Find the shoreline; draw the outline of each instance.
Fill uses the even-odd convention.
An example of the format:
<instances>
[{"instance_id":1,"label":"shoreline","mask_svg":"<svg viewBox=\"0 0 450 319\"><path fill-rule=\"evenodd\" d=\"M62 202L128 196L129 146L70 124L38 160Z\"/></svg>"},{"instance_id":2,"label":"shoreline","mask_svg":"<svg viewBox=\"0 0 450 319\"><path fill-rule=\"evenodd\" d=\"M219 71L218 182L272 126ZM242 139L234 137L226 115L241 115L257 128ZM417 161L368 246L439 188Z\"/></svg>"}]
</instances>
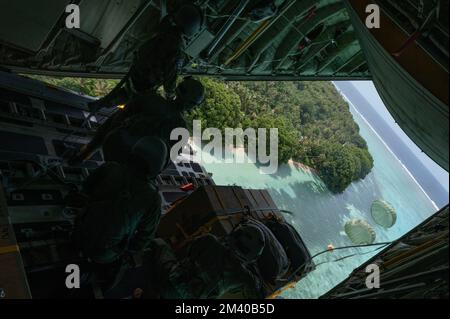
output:
<instances>
[{"instance_id":1,"label":"shoreline","mask_svg":"<svg viewBox=\"0 0 450 319\"><path fill-rule=\"evenodd\" d=\"M433 207L437 210L439 210L439 207L437 205L428 194L414 176L409 170L402 162L397 156L394 152L381 137L375 129L367 120L358 110L353 104L345 95L344 93L338 90L338 91L342 97L343 96L349 105L361 118L368 126L369 128L376 136L386 148L399 163L403 169L410 177L413 181L419 188L431 203Z\"/></svg>"},{"instance_id":2,"label":"shoreline","mask_svg":"<svg viewBox=\"0 0 450 319\"><path fill-rule=\"evenodd\" d=\"M300 162L295 161L291 159L285 164L291 165L308 173L313 173L311 174L319 175L318 174L317 170ZM245 148L243 147L232 147L231 150L235 155L240 153L242 155L243 153L245 157L246 155ZM190 138L188 143L194 152L194 157L198 162L197 154L197 150L196 148L198 147Z\"/></svg>"},{"instance_id":3,"label":"shoreline","mask_svg":"<svg viewBox=\"0 0 450 319\"><path fill-rule=\"evenodd\" d=\"M297 168L298 168L304 171L318 175L316 174L318 173L315 169L304 164L299 162L297 162L291 159L291 160L288 161L288 164L291 164Z\"/></svg>"}]
</instances>

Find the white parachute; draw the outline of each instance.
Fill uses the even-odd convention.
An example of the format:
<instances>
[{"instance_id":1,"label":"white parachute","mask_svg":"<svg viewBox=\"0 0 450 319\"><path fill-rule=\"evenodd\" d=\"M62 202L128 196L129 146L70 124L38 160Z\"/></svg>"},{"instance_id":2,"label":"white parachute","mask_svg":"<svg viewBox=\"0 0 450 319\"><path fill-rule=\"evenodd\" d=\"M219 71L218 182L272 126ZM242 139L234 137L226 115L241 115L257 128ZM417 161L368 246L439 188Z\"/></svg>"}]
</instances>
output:
<instances>
[{"instance_id":1,"label":"white parachute","mask_svg":"<svg viewBox=\"0 0 450 319\"><path fill-rule=\"evenodd\" d=\"M367 221L360 219L353 219L345 223L344 229L346 234L354 244L358 245L371 244L376 240L376 234L373 228Z\"/></svg>"},{"instance_id":2,"label":"white parachute","mask_svg":"<svg viewBox=\"0 0 450 319\"><path fill-rule=\"evenodd\" d=\"M396 222L397 218L397 215L395 209L390 204L383 200L377 200L373 202L371 209L371 213L372 217L377 224L385 228L389 228L393 226Z\"/></svg>"}]
</instances>

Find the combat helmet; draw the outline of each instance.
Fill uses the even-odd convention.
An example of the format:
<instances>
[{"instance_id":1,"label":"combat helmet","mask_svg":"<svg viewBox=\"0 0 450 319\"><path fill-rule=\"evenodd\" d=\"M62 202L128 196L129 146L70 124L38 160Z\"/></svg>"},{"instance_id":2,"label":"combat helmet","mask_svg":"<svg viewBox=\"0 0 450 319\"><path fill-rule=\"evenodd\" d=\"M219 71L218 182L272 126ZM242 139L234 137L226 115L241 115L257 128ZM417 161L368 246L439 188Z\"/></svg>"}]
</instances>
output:
<instances>
[{"instance_id":1,"label":"combat helmet","mask_svg":"<svg viewBox=\"0 0 450 319\"><path fill-rule=\"evenodd\" d=\"M174 16L174 22L181 30L186 37L191 37L200 31L203 24L203 13L202 9L198 6L190 3L181 4L179 9L175 11Z\"/></svg>"},{"instance_id":2,"label":"combat helmet","mask_svg":"<svg viewBox=\"0 0 450 319\"><path fill-rule=\"evenodd\" d=\"M195 107L199 105L204 102L205 96L205 88L201 82L191 77L187 77L176 87L176 100L179 107L184 111L188 111Z\"/></svg>"},{"instance_id":3,"label":"combat helmet","mask_svg":"<svg viewBox=\"0 0 450 319\"><path fill-rule=\"evenodd\" d=\"M159 138L154 136L146 136L137 140L131 148L132 162L135 166L141 166L146 169L148 177L155 178L164 169L167 164L168 158L168 148L165 142Z\"/></svg>"}]
</instances>

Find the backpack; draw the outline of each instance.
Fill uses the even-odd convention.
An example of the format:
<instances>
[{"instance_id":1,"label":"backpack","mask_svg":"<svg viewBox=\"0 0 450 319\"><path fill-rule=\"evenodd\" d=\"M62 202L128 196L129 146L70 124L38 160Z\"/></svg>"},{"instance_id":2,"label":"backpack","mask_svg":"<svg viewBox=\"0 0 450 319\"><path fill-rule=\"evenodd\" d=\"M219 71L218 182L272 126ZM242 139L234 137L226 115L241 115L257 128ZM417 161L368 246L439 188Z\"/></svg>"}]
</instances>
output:
<instances>
[{"instance_id":1,"label":"backpack","mask_svg":"<svg viewBox=\"0 0 450 319\"><path fill-rule=\"evenodd\" d=\"M265 224L272 232L284 248L286 252L287 256L290 260L291 264L291 268L294 270L298 270L307 264L310 260L311 256L306 246L298 233L294 227L288 223L275 221L276 220L271 220L265 223Z\"/></svg>"},{"instance_id":2,"label":"backpack","mask_svg":"<svg viewBox=\"0 0 450 319\"><path fill-rule=\"evenodd\" d=\"M259 227L265 236L265 246L263 250L261 255L256 262L260 273L264 280L269 282L273 282L282 277L286 274L288 270L290 265L289 260L283 247L278 240L270 230L270 229L261 222L257 220L253 219L249 219L247 222Z\"/></svg>"}]
</instances>

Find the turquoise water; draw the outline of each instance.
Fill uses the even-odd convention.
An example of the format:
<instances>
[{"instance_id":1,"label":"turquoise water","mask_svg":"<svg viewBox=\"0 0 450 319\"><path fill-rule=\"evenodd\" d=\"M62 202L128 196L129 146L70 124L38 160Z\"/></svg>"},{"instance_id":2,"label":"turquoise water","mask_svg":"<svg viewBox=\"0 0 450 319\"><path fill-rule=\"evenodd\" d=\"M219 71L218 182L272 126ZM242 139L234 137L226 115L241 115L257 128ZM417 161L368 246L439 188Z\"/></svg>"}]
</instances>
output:
<instances>
[{"instance_id":1,"label":"turquoise water","mask_svg":"<svg viewBox=\"0 0 450 319\"><path fill-rule=\"evenodd\" d=\"M359 114L352 108L352 113L361 130L361 134L367 142L371 153L374 158L374 169L364 180L353 184L342 194L336 195L330 193L315 175L291 165L282 165L276 175L262 175L254 164L228 164L224 163L204 164L207 170L213 174L214 181L219 185L237 185L247 188L259 188L268 189L277 205L281 208L294 212L295 216L287 216L288 220L295 226L305 241L312 254L325 250L330 243L337 247L352 244L343 232L343 226L349 218L364 218L375 228L377 235L377 242L391 241L406 233L435 212L436 208L400 163ZM285 298L317 298L332 288L347 277L351 271L375 254L373 247L339 251L325 254L316 259L316 263L328 261L357 252L366 253L337 262L331 262L323 264L299 282L296 287L285 293ZM398 221L391 229L386 230L374 223L370 215L370 207L372 202L379 197L389 202L397 209Z\"/></svg>"}]
</instances>

